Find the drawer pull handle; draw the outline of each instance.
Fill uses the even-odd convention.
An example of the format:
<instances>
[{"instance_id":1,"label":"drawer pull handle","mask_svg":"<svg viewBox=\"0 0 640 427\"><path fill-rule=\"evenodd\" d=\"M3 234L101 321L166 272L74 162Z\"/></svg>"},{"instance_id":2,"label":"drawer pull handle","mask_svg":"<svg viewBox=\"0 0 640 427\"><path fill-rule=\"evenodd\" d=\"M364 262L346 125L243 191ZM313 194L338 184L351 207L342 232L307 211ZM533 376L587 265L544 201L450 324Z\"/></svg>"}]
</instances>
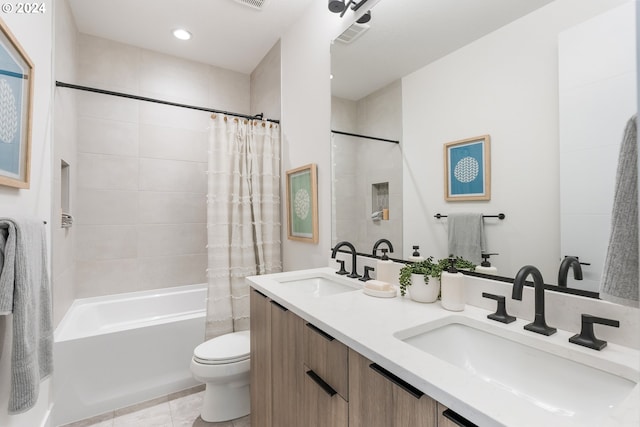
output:
<instances>
[{"instance_id":1,"label":"drawer pull handle","mask_svg":"<svg viewBox=\"0 0 640 427\"><path fill-rule=\"evenodd\" d=\"M478 427L478 426L450 409L446 409L442 414L443 416L451 421L457 425L461 427Z\"/></svg>"},{"instance_id":2,"label":"drawer pull handle","mask_svg":"<svg viewBox=\"0 0 640 427\"><path fill-rule=\"evenodd\" d=\"M269 298L266 295L259 291L255 289L253 289L254 292L259 295L265 298Z\"/></svg>"},{"instance_id":3,"label":"drawer pull handle","mask_svg":"<svg viewBox=\"0 0 640 427\"><path fill-rule=\"evenodd\" d=\"M379 365L375 363L371 363L369 367L395 384L397 385L416 398L419 399L424 395L424 393L400 378L383 368Z\"/></svg>"},{"instance_id":4,"label":"drawer pull handle","mask_svg":"<svg viewBox=\"0 0 640 427\"><path fill-rule=\"evenodd\" d=\"M328 384L312 370L309 370L305 373L315 382L331 397L338 393Z\"/></svg>"},{"instance_id":5,"label":"drawer pull handle","mask_svg":"<svg viewBox=\"0 0 640 427\"><path fill-rule=\"evenodd\" d=\"M333 341L334 339L334 337L333 337L314 325L310 323L306 323L306 326L323 337L329 341Z\"/></svg>"},{"instance_id":6,"label":"drawer pull handle","mask_svg":"<svg viewBox=\"0 0 640 427\"><path fill-rule=\"evenodd\" d=\"M270 302L281 310L285 312L289 311L288 310L287 308L276 302L272 300Z\"/></svg>"}]
</instances>

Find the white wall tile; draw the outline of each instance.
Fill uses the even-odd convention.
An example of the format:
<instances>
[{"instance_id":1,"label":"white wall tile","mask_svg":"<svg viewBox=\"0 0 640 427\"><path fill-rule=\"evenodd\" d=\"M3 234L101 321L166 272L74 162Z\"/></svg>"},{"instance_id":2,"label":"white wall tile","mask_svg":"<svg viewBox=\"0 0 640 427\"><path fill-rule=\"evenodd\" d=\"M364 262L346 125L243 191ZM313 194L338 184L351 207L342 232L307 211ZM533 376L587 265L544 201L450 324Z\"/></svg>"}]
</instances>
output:
<instances>
[{"instance_id":1,"label":"white wall tile","mask_svg":"<svg viewBox=\"0 0 640 427\"><path fill-rule=\"evenodd\" d=\"M209 77L210 81L209 92L209 105L215 109L233 112L237 113L248 114L250 110L250 76L248 75L217 67L211 67Z\"/></svg>"},{"instance_id":2,"label":"white wall tile","mask_svg":"<svg viewBox=\"0 0 640 427\"><path fill-rule=\"evenodd\" d=\"M78 108L78 113L79 117L92 117L101 119L114 120L133 123L138 123L138 110L140 101L119 97L87 92L78 92L77 96Z\"/></svg>"},{"instance_id":3,"label":"white wall tile","mask_svg":"<svg viewBox=\"0 0 640 427\"><path fill-rule=\"evenodd\" d=\"M206 175L206 163L201 163L159 159L148 159L142 158L140 161L140 190L157 191L179 191L206 194L207 190Z\"/></svg>"},{"instance_id":4,"label":"white wall tile","mask_svg":"<svg viewBox=\"0 0 640 427\"><path fill-rule=\"evenodd\" d=\"M78 38L79 53L78 70L79 84L103 89L134 94L138 93L140 71L139 67L140 49L132 46L85 34L80 34Z\"/></svg>"},{"instance_id":5,"label":"white wall tile","mask_svg":"<svg viewBox=\"0 0 640 427\"><path fill-rule=\"evenodd\" d=\"M102 260L78 261L76 277L77 283L77 297L81 298L144 290L140 285L137 279L137 259L117 259L115 260Z\"/></svg>"},{"instance_id":6,"label":"white wall tile","mask_svg":"<svg viewBox=\"0 0 640 427\"><path fill-rule=\"evenodd\" d=\"M211 120L211 113L206 112L159 104L146 102L140 102L140 113L139 120L141 124L145 124L166 127L170 127L200 131L208 131Z\"/></svg>"},{"instance_id":7,"label":"white wall tile","mask_svg":"<svg viewBox=\"0 0 640 427\"><path fill-rule=\"evenodd\" d=\"M75 216L75 224L80 225L130 225L135 224L138 217L138 192L132 191L96 190L94 189L79 189L78 192L77 214Z\"/></svg>"},{"instance_id":8,"label":"white wall tile","mask_svg":"<svg viewBox=\"0 0 640 427\"><path fill-rule=\"evenodd\" d=\"M187 223L206 223L206 197L204 194L175 192L160 192L144 191L139 193L139 210L138 223L143 224L164 224Z\"/></svg>"},{"instance_id":9,"label":"white wall tile","mask_svg":"<svg viewBox=\"0 0 640 427\"><path fill-rule=\"evenodd\" d=\"M202 254L206 253L207 235L206 224L190 224L185 224L142 225L137 226L138 246L138 256L143 257L152 257L176 255L183 255Z\"/></svg>"},{"instance_id":10,"label":"white wall tile","mask_svg":"<svg viewBox=\"0 0 640 427\"><path fill-rule=\"evenodd\" d=\"M190 255L144 258L138 259L138 274L140 285L149 289L206 282L207 255L203 254Z\"/></svg>"},{"instance_id":11,"label":"white wall tile","mask_svg":"<svg viewBox=\"0 0 640 427\"><path fill-rule=\"evenodd\" d=\"M140 145L140 157L162 159L183 160L201 162L207 162L208 140L209 132L206 130L193 130L147 125L141 125L139 129Z\"/></svg>"},{"instance_id":12,"label":"white wall tile","mask_svg":"<svg viewBox=\"0 0 640 427\"><path fill-rule=\"evenodd\" d=\"M124 156L138 156L138 125L132 122L118 121L92 117L80 117L78 120L78 151L88 153L110 154Z\"/></svg>"},{"instance_id":13,"label":"white wall tile","mask_svg":"<svg viewBox=\"0 0 640 427\"><path fill-rule=\"evenodd\" d=\"M137 238L136 227L132 225L121 226L107 225L76 225L76 245L77 247L76 258L82 261L133 258L137 257Z\"/></svg>"},{"instance_id":14,"label":"white wall tile","mask_svg":"<svg viewBox=\"0 0 640 427\"><path fill-rule=\"evenodd\" d=\"M140 59L140 72L142 77L140 83L141 95L167 100L178 103L186 103L204 107L207 106L208 96L208 80L210 66L200 63L174 57L147 50L141 50Z\"/></svg>"},{"instance_id":15,"label":"white wall tile","mask_svg":"<svg viewBox=\"0 0 640 427\"><path fill-rule=\"evenodd\" d=\"M126 157L109 155L80 153L78 156L78 188L88 189L111 190L138 190L138 159L134 157Z\"/></svg>"}]
</instances>

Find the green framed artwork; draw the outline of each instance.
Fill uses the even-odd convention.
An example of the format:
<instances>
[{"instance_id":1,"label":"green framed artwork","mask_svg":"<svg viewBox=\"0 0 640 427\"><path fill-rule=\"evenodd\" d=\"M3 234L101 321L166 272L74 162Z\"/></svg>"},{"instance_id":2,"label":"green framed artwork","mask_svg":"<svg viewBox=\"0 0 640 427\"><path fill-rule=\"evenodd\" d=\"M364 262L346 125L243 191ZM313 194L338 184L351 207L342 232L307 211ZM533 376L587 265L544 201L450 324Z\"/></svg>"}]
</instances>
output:
<instances>
[{"instance_id":1,"label":"green framed artwork","mask_svg":"<svg viewBox=\"0 0 640 427\"><path fill-rule=\"evenodd\" d=\"M34 66L24 50L2 20L0 20L0 112L0 176L0 185L25 189L29 188L31 145L31 130Z\"/></svg>"},{"instance_id":2,"label":"green framed artwork","mask_svg":"<svg viewBox=\"0 0 640 427\"><path fill-rule=\"evenodd\" d=\"M287 204L288 226L288 239L293 240L314 243L318 243L317 182L317 169L315 164L309 164L286 172L287 180Z\"/></svg>"}]
</instances>

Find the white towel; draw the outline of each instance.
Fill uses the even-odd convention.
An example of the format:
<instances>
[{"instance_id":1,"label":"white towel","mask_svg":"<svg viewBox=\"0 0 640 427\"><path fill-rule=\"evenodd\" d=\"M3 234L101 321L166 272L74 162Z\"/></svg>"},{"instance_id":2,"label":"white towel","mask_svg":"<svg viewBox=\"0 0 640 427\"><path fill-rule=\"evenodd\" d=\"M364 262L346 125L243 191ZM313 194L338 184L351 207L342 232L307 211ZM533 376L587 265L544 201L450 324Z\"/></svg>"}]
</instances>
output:
<instances>
[{"instance_id":1,"label":"white towel","mask_svg":"<svg viewBox=\"0 0 640 427\"><path fill-rule=\"evenodd\" d=\"M41 380L50 375L53 369L52 349L53 337L50 288L47 267L47 254L44 225L42 221L30 218L17 220L9 218L0 218L0 244L1 260L0 271L0 314L13 314L13 343L11 363L11 388L8 409L10 414L25 412L34 406L37 401Z\"/></svg>"},{"instance_id":2,"label":"white towel","mask_svg":"<svg viewBox=\"0 0 640 427\"><path fill-rule=\"evenodd\" d=\"M457 257L461 257L479 266L482 261L481 254L485 249L485 241L483 215L480 213L450 213L447 218L448 226L448 255L453 255Z\"/></svg>"},{"instance_id":3,"label":"white towel","mask_svg":"<svg viewBox=\"0 0 640 427\"><path fill-rule=\"evenodd\" d=\"M639 267L638 232L638 160L637 123L635 115L628 121L620 149L613 206L611 232L610 238L600 290L600 298L609 301L630 306L639 307Z\"/></svg>"}]
</instances>

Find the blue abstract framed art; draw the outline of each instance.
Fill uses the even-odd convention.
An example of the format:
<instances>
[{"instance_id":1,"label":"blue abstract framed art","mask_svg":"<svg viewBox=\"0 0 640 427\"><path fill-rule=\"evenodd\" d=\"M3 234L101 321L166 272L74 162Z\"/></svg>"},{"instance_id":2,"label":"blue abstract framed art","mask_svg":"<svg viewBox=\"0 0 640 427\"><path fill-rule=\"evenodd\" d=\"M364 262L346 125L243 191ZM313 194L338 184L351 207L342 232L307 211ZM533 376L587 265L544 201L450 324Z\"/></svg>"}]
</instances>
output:
<instances>
[{"instance_id":1,"label":"blue abstract framed art","mask_svg":"<svg viewBox=\"0 0 640 427\"><path fill-rule=\"evenodd\" d=\"M34 66L24 50L0 18L0 185L21 188L29 188L31 144L31 120L33 89Z\"/></svg>"},{"instance_id":2,"label":"blue abstract framed art","mask_svg":"<svg viewBox=\"0 0 640 427\"><path fill-rule=\"evenodd\" d=\"M481 136L452 142L444 144L445 184L445 201L454 201L490 200L491 193L490 164L490 135Z\"/></svg>"}]
</instances>

